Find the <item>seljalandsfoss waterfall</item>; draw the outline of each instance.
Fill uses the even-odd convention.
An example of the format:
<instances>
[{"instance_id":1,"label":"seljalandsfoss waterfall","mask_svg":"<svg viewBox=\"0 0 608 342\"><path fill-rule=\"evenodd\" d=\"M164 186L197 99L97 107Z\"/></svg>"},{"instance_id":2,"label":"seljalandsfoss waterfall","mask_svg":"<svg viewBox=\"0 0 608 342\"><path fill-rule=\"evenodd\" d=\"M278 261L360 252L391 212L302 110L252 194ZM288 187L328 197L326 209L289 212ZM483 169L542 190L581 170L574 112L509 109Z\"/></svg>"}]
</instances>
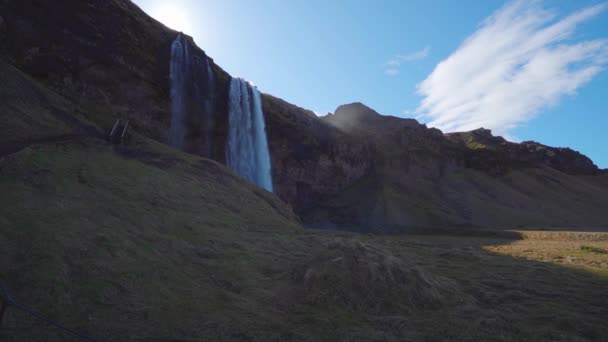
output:
<instances>
[{"instance_id":1,"label":"seljalandsfoss waterfall","mask_svg":"<svg viewBox=\"0 0 608 342\"><path fill-rule=\"evenodd\" d=\"M256 87L240 78L233 78L230 83L229 106L229 129L226 150L226 162L228 167L250 181L272 192L272 181L270 160L260 93Z\"/></svg>"},{"instance_id":2,"label":"seljalandsfoss waterfall","mask_svg":"<svg viewBox=\"0 0 608 342\"><path fill-rule=\"evenodd\" d=\"M196 152L206 157L211 157L212 145L212 133L214 122L213 118L214 112L214 75L210 60L200 49L196 49L186 38L183 34L179 34L171 45L170 76L171 118L168 139L169 144L178 149ZM195 141L195 146L187 146L186 141Z\"/></svg>"}]
</instances>

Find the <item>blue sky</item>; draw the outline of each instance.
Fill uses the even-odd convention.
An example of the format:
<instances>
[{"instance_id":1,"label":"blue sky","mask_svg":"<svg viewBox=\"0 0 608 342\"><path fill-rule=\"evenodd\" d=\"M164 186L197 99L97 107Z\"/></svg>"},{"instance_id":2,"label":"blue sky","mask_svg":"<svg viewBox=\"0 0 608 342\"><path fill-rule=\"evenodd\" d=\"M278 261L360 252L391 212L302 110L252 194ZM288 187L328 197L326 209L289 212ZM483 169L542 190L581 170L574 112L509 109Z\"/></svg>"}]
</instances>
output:
<instances>
[{"instance_id":1,"label":"blue sky","mask_svg":"<svg viewBox=\"0 0 608 342\"><path fill-rule=\"evenodd\" d=\"M145 11L171 27L188 33L221 66L232 75L245 78L257 85L260 90L321 114L331 112L340 104L361 101L381 113L416 118L420 121L447 131L467 130L483 126L514 140L535 140L549 145L570 147L591 157L597 165L608 169L608 71L608 7L606 2L594 0L509 1L447 0L370 1L270 0L134 0Z\"/></svg>"}]
</instances>

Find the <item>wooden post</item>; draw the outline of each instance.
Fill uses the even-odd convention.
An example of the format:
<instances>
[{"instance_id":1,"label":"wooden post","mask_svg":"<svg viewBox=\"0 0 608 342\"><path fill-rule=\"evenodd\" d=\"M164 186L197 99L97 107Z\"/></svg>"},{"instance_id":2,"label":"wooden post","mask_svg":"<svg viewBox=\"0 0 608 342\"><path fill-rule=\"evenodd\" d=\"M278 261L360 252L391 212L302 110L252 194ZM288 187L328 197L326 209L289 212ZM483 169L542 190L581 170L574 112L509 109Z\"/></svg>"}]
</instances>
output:
<instances>
[{"instance_id":1,"label":"wooden post","mask_svg":"<svg viewBox=\"0 0 608 342\"><path fill-rule=\"evenodd\" d=\"M110 140L112 140L118 128L120 122L120 118L119 120L118 118L110 133Z\"/></svg>"},{"instance_id":2,"label":"wooden post","mask_svg":"<svg viewBox=\"0 0 608 342\"><path fill-rule=\"evenodd\" d=\"M122 144L126 135L129 124L129 120L127 120L124 127L123 131L120 138L121 142Z\"/></svg>"}]
</instances>

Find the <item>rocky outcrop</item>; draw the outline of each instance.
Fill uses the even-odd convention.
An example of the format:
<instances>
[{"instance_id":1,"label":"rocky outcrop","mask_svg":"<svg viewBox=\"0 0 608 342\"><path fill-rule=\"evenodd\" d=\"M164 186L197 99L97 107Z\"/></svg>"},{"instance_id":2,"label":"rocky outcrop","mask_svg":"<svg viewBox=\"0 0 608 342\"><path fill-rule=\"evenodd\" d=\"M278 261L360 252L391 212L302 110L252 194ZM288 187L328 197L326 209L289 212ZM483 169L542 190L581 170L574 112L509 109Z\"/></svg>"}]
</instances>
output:
<instances>
[{"instance_id":1,"label":"rocky outcrop","mask_svg":"<svg viewBox=\"0 0 608 342\"><path fill-rule=\"evenodd\" d=\"M465 149L465 165L469 167L485 171L491 174L500 175L514 169L525 167L537 167L542 165L551 167L565 173L575 175L595 175L601 173L596 165L587 157L576 151L566 148L555 148L532 141L525 141L521 143L508 142L504 138L493 136L490 130L482 128L473 131L445 134L448 139Z\"/></svg>"}]
</instances>

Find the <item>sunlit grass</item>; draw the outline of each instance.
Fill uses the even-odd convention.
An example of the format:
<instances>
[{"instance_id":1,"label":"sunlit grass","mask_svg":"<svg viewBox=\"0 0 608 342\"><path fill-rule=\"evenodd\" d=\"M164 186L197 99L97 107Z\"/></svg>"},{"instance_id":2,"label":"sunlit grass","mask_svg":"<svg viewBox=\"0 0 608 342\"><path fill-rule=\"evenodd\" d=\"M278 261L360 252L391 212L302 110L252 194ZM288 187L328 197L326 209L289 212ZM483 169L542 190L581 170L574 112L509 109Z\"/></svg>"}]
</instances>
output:
<instances>
[{"instance_id":1,"label":"sunlit grass","mask_svg":"<svg viewBox=\"0 0 608 342\"><path fill-rule=\"evenodd\" d=\"M604 277L608 276L608 232L562 231L520 231L522 239L510 241L506 244L485 246L483 248L488 251L495 253L556 264L570 268L583 270Z\"/></svg>"}]
</instances>

